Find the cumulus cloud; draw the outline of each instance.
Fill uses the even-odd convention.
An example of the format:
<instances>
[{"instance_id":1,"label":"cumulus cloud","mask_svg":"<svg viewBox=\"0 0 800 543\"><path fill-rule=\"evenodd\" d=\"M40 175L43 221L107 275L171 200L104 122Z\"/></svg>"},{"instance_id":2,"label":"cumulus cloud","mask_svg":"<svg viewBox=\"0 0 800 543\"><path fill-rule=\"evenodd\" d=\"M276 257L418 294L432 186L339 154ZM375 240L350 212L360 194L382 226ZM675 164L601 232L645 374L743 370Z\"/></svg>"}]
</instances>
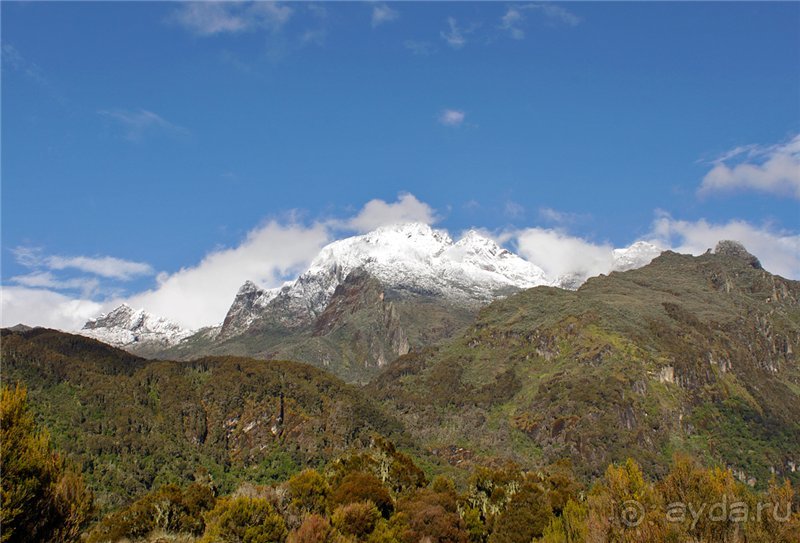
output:
<instances>
[{"instance_id":1,"label":"cumulus cloud","mask_svg":"<svg viewBox=\"0 0 800 543\"><path fill-rule=\"evenodd\" d=\"M252 230L238 246L210 252L198 265L185 268L171 274L161 274L155 288L128 298L128 304L134 307L143 307L148 311L172 320L185 327L194 328L222 321L239 287L247 280L251 280L263 286L272 287L280 286L285 276L302 271L325 244L330 241L330 233L327 227L320 223L307 226L291 221L287 225L273 220L262 226Z\"/></svg>"},{"instance_id":2,"label":"cumulus cloud","mask_svg":"<svg viewBox=\"0 0 800 543\"><path fill-rule=\"evenodd\" d=\"M396 20L399 16L399 13L395 10L391 9L387 4L378 4L373 6L371 22L373 29L384 23Z\"/></svg>"},{"instance_id":3,"label":"cumulus cloud","mask_svg":"<svg viewBox=\"0 0 800 543\"><path fill-rule=\"evenodd\" d=\"M188 2L172 13L170 20L199 36L211 36L226 33L238 33L263 28L276 31L282 28L289 20L293 12L291 7L275 2Z\"/></svg>"},{"instance_id":4,"label":"cumulus cloud","mask_svg":"<svg viewBox=\"0 0 800 543\"><path fill-rule=\"evenodd\" d=\"M655 221L650 235L664 246L679 252L698 255L703 253L708 249L713 249L718 241L727 239L739 241L760 260L764 268L768 271L791 279L800 279L800 235L773 228L769 225L757 226L744 221L732 220L724 223L714 224L703 219L695 221L678 220L665 213L660 213Z\"/></svg>"},{"instance_id":5,"label":"cumulus cloud","mask_svg":"<svg viewBox=\"0 0 800 543\"><path fill-rule=\"evenodd\" d=\"M146 134L159 131L163 133L174 135L188 135L189 131L185 128L176 124L170 122L154 112L143 109L133 110L119 109L99 110L99 115L116 123L124 130L126 138L132 141L140 141Z\"/></svg>"},{"instance_id":6,"label":"cumulus cloud","mask_svg":"<svg viewBox=\"0 0 800 543\"><path fill-rule=\"evenodd\" d=\"M455 18L453 17L448 17L447 21L448 29L440 32L441 37L452 49L461 49L466 43L466 39L464 35L467 32L460 28Z\"/></svg>"},{"instance_id":7,"label":"cumulus cloud","mask_svg":"<svg viewBox=\"0 0 800 543\"><path fill-rule=\"evenodd\" d=\"M440 113L439 118L439 123L446 126L460 126L464 122L466 115L464 111L452 109L445 109Z\"/></svg>"},{"instance_id":8,"label":"cumulus cloud","mask_svg":"<svg viewBox=\"0 0 800 543\"><path fill-rule=\"evenodd\" d=\"M752 190L800 199L800 133L786 143L765 147L753 145L738 147L714 161L714 166L704 177L698 191L699 195L703 196L713 193L743 190Z\"/></svg>"},{"instance_id":9,"label":"cumulus cloud","mask_svg":"<svg viewBox=\"0 0 800 543\"><path fill-rule=\"evenodd\" d=\"M794 279L800 278L800 235L773 228L769 225L759 226L744 221L734 220L722 223L712 223L703 219L692 221L675 219L663 212L658 212L649 233L632 242L643 241L678 252L699 255L715 247L719 241L728 239L739 241L760 260L765 269L772 273ZM540 267L552 278L568 274L591 276L609 272L614 264L613 253L614 247L608 242L595 242L582 237L573 235L561 228L545 228L535 227L511 232L507 237L514 242L520 255Z\"/></svg>"},{"instance_id":10,"label":"cumulus cloud","mask_svg":"<svg viewBox=\"0 0 800 543\"><path fill-rule=\"evenodd\" d=\"M412 193L401 193L396 202L390 203L380 199L374 199L366 203L359 213L351 219L337 224L348 230L360 232L366 232L381 226L409 222L421 222L427 224L433 224L439 221L432 207L416 198Z\"/></svg>"},{"instance_id":11,"label":"cumulus cloud","mask_svg":"<svg viewBox=\"0 0 800 543\"><path fill-rule=\"evenodd\" d=\"M3 327L12 326L19 323L68 330L79 329L88 319L93 317L103 310L103 304L86 299L78 299L49 290L10 286L4 286L0 291L0 319Z\"/></svg>"},{"instance_id":12,"label":"cumulus cloud","mask_svg":"<svg viewBox=\"0 0 800 543\"><path fill-rule=\"evenodd\" d=\"M323 246L344 231L365 232L382 225L414 221L431 224L437 221L435 210L411 194L401 193L394 203L376 199L367 202L354 216L348 218L318 220L309 225L302 224L294 216L282 221L272 220L249 232L242 242L233 247L211 251L198 263L171 273L158 274L155 286L148 290L126 296L120 295L117 288L112 296L102 281L126 281L138 276L154 274L154 270L147 264L109 257L62 256L46 255L40 248L19 247L13 251L15 261L33 271L9 279L3 287L2 324L7 326L22 322L32 325L43 325L66 329L80 328L88 318L109 310L124 302L172 320L187 328L195 328L220 322L224 317L239 287L248 279L266 287L275 287L304 271ZM90 275L78 277L59 277L53 271L70 270ZM105 293L107 298L97 301L87 299L89 294ZM69 295L66 291L80 291L80 295Z\"/></svg>"},{"instance_id":13,"label":"cumulus cloud","mask_svg":"<svg viewBox=\"0 0 800 543\"><path fill-rule=\"evenodd\" d=\"M541 267L549 277L554 279L569 274L575 274L581 276L590 276L606 273L610 270L613 263L613 245L606 243L595 243L580 237L570 235L563 230L534 227L518 231L515 235L517 250L520 256Z\"/></svg>"}]
</instances>

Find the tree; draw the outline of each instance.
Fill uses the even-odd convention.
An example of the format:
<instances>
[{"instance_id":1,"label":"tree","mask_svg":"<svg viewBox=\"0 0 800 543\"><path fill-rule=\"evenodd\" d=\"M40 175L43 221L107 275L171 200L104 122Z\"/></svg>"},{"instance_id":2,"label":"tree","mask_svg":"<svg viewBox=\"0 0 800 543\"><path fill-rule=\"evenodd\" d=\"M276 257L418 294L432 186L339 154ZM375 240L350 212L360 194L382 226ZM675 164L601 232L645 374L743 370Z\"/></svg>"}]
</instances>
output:
<instances>
[{"instance_id":1,"label":"tree","mask_svg":"<svg viewBox=\"0 0 800 543\"><path fill-rule=\"evenodd\" d=\"M27 391L19 386L13 389L5 386L0 389L0 457L2 461L2 482L0 486L0 523L2 527L1 542L13 543L17 541L57 543L75 541L83 528L94 514L93 494L85 485L81 476L52 449L48 432L36 425L27 405Z\"/></svg>"}]
</instances>

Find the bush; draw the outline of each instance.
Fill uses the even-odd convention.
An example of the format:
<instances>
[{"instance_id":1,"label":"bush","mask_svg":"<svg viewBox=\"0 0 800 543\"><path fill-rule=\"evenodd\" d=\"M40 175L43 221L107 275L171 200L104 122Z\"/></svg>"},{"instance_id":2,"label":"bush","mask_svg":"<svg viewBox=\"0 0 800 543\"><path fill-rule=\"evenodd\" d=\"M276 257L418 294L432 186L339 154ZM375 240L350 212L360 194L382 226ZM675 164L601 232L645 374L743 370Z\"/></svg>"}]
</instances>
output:
<instances>
[{"instance_id":1,"label":"bush","mask_svg":"<svg viewBox=\"0 0 800 543\"><path fill-rule=\"evenodd\" d=\"M353 503L337 507L332 516L332 520L333 526L343 534L363 538L372 533L375 528L377 521L381 518L381 514L375 505L369 501L363 501L365 502Z\"/></svg>"},{"instance_id":2,"label":"bush","mask_svg":"<svg viewBox=\"0 0 800 543\"><path fill-rule=\"evenodd\" d=\"M320 473L312 469L307 469L289 479L287 483L287 487L292 506L301 511L311 513L324 513L326 508L326 500L329 492L329 488L326 480Z\"/></svg>"},{"instance_id":3,"label":"bush","mask_svg":"<svg viewBox=\"0 0 800 543\"><path fill-rule=\"evenodd\" d=\"M213 508L216 500L211 489L206 485L192 484L185 491L173 483L162 487L138 500L129 506L105 517L92 531L89 537L89 543L121 539L127 537L143 537L156 530L174 534L181 533L198 536L202 534L205 528L203 514Z\"/></svg>"},{"instance_id":4,"label":"bush","mask_svg":"<svg viewBox=\"0 0 800 543\"><path fill-rule=\"evenodd\" d=\"M410 541L428 540L434 543L467 543L469 539L469 534L463 521L457 511L457 504L454 496L448 492L438 493L428 489L420 489L399 501L398 506L398 512L406 516L409 529Z\"/></svg>"},{"instance_id":5,"label":"bush","mask_svg":"<svg viewBox=\"0 0 800 543\"><path fill-rule=\"evenodd\" d=\"M274 509L267 500L257 498L240 497L220 499L213 510L206 515L206 531L200 543L281 543L286 540L287 532L284 520Z\"/></svg>"},{"instance_id":6,"label":"bush","mask_svg":"<svg viewBox=\"0 0 800 543\"><path fill-rule=\"evenodd\" d=\"M524 484L512 497L506 509L496 520L494 530L489 539L489 543L529 543L535 537L540 537L552 519L552 511L547 497L543 490L537 485L529 482Z\"/></svg>"},{"instance_id":7,"label":"bush","mask_svg":"<svg viewBox=\"0 0 800 543\"><path fill-rule=\"evenodd\" d=\"M52 450L48 433L37 427L28 408L26 390L18 386L13 389L4 386L0 391L0 444L2 455L2 480L0 484L0 523L2 530L0 541L12 543L17 541L58 543L76 540L83 527L91 518L94 512L92 493L85 485L81 476L76 472L56 453Z\"/></svg>"},{"instance_id":8,"label":"bush","mask_svg":"<svg viewBox=\"0 0 800 543\"><path fill-rule=\"evenodd\" d=\"M338 540L337 535L327 519L317 514L312 514L305 517L302 524L288 536L288 543L334 543Z\"/></svg>"},{"instance_id":9,"label":"bush","mask_svg":"<svg viewBox=\"0 0 800 543\"><path fill-rule=\"evenodd\" d=\"M382 484L378 478L371 474L359 472L352 472L345 476L340 484L331 494L331 503L335 506L366 501L371 501L378 509L383 517L388 518L394 509L394 505L391 497L388 491Z\"/></svg>"}]
</instances>

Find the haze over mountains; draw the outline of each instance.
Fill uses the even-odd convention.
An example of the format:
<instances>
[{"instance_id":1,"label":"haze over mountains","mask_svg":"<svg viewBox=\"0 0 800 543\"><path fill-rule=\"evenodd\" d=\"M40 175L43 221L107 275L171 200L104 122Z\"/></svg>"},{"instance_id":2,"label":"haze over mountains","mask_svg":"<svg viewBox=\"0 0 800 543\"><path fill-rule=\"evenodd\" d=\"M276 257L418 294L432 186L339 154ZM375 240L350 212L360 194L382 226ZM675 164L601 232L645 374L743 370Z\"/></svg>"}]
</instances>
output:
<instances>
[{"instance_id":1,"label":"haze over mountains","mask_svg":"<svg viewBox=\"0 0 800 543\"><path fill-rule=\"evenodd\" d=\"M303 274L279 288L265 289L248 280L241 286L222 323L189 332L163 318L123 305L86 323L80 333L142 355L186 358L209 353L231 353L269 358L284 354L320 366L332 366L339 375L350 374L357 365L375 369L408 350L435 342L457 331L483 305L523 289L544 285L575 289L587 279L585 272L578 271L557 277L548 277L541 267L518 256L477 231L471 229L455 242L446 232L421 223L407 223L381 227L366 234L342 239L325 246ZM639 241L627 248L617 249L610 256L611 270L633 269L646 264L661 252L655 245ZM354 342L331 339L331 335L347 323L359 327L360 344L342 351L342 344ZM374 312L367 327L359 320ZM348 309L331 322L332 312ZM379 330L368 331L380 322ZM308 341L318 344L309 350ZM374 291L371 298L364 293Z\"/></svg>"}]
</instances>

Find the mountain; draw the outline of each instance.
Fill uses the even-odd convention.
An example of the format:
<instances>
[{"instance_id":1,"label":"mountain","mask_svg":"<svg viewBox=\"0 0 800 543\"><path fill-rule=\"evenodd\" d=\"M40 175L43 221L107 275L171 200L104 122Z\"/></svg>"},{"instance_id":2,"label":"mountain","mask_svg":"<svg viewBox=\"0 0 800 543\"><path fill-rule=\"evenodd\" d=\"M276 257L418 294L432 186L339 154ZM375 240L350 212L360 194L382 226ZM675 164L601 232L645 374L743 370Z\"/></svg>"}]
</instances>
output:
<instances>
[{"instance_id":1,"label":"mountain","mask_svg":"<svg viewBox=\"0 0 800 543\"><path fill-rule=\"evenodd\" d=\"M470 230L456 243L443 231L435 230L424 224L410 223L380 228L367 234L336 241L324 247L306 272L280 290L261 290L249 281L241 288L226 318L219 336L224 339L241 333L266 313L288 327L309 324L324 311L336 289L353 270L360 269L382 283L395 297L416 296L444 299L453 304L475 307L520 289L549 283L541 269L497 245L494 241Z\"/></svg>"},{"instance_id":2,"label":"mountain","mask_svg":"<svg viewBox=\"0 0 800 543\"><path fill-rule=\"evenodd\" d=\"M481 307L497 299L534 286L551 285L575 289L586 280L586 274L575 274L551 281L540 268L505 249L473 229L454 242L447 233L417 222L379 228L369 233L336 241L324 247L302 275L280 288L265 289L248 280L239 289L221 326L189 333L168 322L123 306L104 316L88 323L82 333L144 356L189 359L208 354L231 354L264 358L290 358L323 367L348 380L365 382L389 361L412 350L427 346L448 338L468 324ZM609 263L620 270L646 265L659 251L654 245L640 242L609 255Z\"/></svg>"},{"instance_id":3,"label":"mountain","mask_svg":"<svg viewBox=\"0 0 800 543\"><path fill-rule=\"evenodd\" d=\"M614 249L612 253L612 266L610 271L626 271L639 268L648 264L655 258L660 255L663 250L654 244L642 241L638 241L625 248L618 249Z\"/></svg>"},{"instance_id":4,"label":"mountain","mask_svg":"<svg viewBox=\"0 0 800 543\"><path fill-rule=\"evenodd\" d=\"M21 332L2 330L3 383L25 385L36 416L47 426L58 449L65 451L83 470L103 507L117 507L162 484L211 478L221 491L231 491L242 479L258 483L279 480L308 465L317 465L349 450L368 448L376 436L383 436L403 447L412 443L397 420L383 413L380 407L359 390L316 368L295 362L256 360L232 357L210 357L188 362L150 361L86 337L40 328Z\"/></svg>"},{"instance_id":5,"label":"mountain","mask_svg":"<svg viewBox=\"0 0 800 543\"><path fill-rule=\"evenodd\" d=\"M609 463L633 457L653 475L662 475L673 451L693 452L697 457L732 468L745 481L764 486L772 473L799 480L800 448L800 367L796 354L800 345L800 283L769 274L738 242L720 242L715 251L696 257L666 251L643 268L591 278L575 292L544 286L526 290L484 307L473 324L449 342L405 355L388 365L368 387L371 396L381 399L423 446L455 464L505 457L530 467L568 455L582 474L596 476Z\"/></svg>"},{"instance_id":6,"label":"mountain","mask_svg":"<svg viewBox=\"0 0 800 543\"><path fill-rule=\"evenodd\" d=\"M94 338L114 346L142 354L157 352L177 344L195 332L182 329L179 325L161 317L157 317L141 309L135 310L126 304L122 304L110 312L88 321L80 332L81 335Z\"/></svg>"}]
</instances>

